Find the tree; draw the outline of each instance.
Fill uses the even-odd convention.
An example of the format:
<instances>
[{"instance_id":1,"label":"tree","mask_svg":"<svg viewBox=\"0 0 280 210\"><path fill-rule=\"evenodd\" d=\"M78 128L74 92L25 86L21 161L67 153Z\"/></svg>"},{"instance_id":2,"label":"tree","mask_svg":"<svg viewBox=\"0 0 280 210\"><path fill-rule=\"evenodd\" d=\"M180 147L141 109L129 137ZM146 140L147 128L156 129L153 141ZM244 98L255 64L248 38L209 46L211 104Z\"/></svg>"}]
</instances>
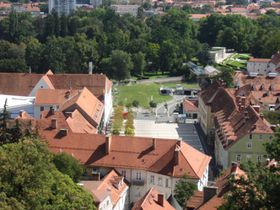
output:
<instances>
[{"instance_id":1,"label":"tree","mask_svg":"<svg viewBox=\"0 0 280 210\"><path fill-rule=\"evenodd\" d=\"M78 161L74 158L66 153L62 152L64 153L60 153L54 156L53 162L58 170L62 173L68 175L74 182L78 182L83 172L83 169Z\"/></svg>"},{"instance_id":2,"label":"tree","mask_svg":"<svg viewBox=\"0 0 280 210\"><path fill-rule=\"evenodd\" d=\"M143 75L146 64L145 59L145 55L141 52L139 52L133 55L133 71L135 75Z\"/></svg>"},{"instance_id":3,"label":"tree","mask_svg":"<svg viewBox=\"0 0 280 210\"><path fill-rule=\"evenodd\" d=\"M131 59L129 54L123 51L119 50L115 50L112 52L111 59L111 67L114 73L114 78L118 79L116 80L121 80L130 78L130 72L133 66Z\"/></svg>"},{"instance_id":4,"label":"tree","mask_svg":"<svg viewBox=\"0 0 280 210\"><path fill-rule=\"evenodd\" d=\"M272 158L276 159L276 161L280 161L280 131L279 127L276 133L275 132L275 137L271 142L266 144L266 149L268 153L269 153Z\"/></svg>"},{"instance_id":5,"label":"tree","mask_svg":"<svg viewBox=\"0 0 280 210\"><path fill-rule=\"evenodd\" d=\"M226 67L221 67L223 68L219 68L220 72L216 77L215 75L215 79L221 80L221 81L225 82L227 87L233 87L233 78L234 70L230 68Z\"/></svg>"},{"instance_id":6,"label":"tree","mask_svg":"<svg viewBox=\"0 0 280 210\"><path fill-rule=\"evenodd\" d=\"M280 209L279 197L280 189L280 181L279 168L269 168L261 165L257 166L251 162L244 170L246 171L246 177L241 177L237 179L232 179L229 186L230 190L226 197L226 201L220 209L242 210L253 209Z\"/></svg>"},{"instance_id":7,"label":"tree","mask_svg":"<svg viewBox=\"0 0 280 210\"><path fill-rule=\"evenodd\" d=\"M210 64L214 63L212 61L212 59L209 52L210 50L209 46L207 45L209 44L203 44L200 51L198 52L196 56L201 64L205 65Z\"/></svg>"},{"instance_id":8,"label":"tree","mask_svg":"<svg viewBox=\"0 0 280 210\"><path fill-rule=\"evenodd\" d=\"M175 188L175 197L178 202L181 206L185 206L185 200L189 199L193 194L196 189L196 185L194 183L190 182L187 175L185 175L176 183Z\"/></svg>"},{"instance_id":9,"label":"tree","mask_svg":"<svg viewBox=\"0 0 280 210\"><path fill-rule=\"evenodd\" d=\"M7 144L0 147L0 207L12 205L16 209L95 209L93 202L92 196L71 180L68 176L64 175L58 171L52 162L52 155L48 150L47 146L38 140L27 138L17 143Z\"/></svg>"},{"instance_id":10,"label":"tree","mask_svg":"<svg viewBox=\"0 0 280 210\"><path fill-rule=\"evenodd\" d=\"M39 72L40 70L41 55L42 51L42 44L37 39L32 37L28 40L26 50L25 57L27 65L35 72Z\"/></svg>"}]
</instances>

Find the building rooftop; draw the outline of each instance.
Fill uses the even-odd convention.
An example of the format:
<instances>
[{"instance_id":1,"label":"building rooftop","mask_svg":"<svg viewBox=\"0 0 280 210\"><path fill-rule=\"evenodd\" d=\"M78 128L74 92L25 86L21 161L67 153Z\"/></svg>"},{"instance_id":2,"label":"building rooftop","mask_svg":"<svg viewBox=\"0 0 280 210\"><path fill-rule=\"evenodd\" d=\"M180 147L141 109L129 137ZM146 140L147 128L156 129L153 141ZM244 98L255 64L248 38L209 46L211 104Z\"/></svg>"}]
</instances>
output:
<instances>
[{"instance_id":1,"label":"building rooftop","mask_svg":"<svg viewBox=\"0 0 280 210\"><path fill-rule=\"evenodd\" d=\"M143 198L136 202L132 208L132 210L175 210L175 208L170 205L164 198L164 195L160 194L155 188L151 188L144 196Z\"/></svg>"},{"instance_id":2,"label":"building rooftop","mask_svg":"<svg viewBox=\"0 0 280 210\"><path fill-rule=\"evenodd\" d=\"M201 178L209 163L211 158L185 143L181 141L173 140L136 137L122 136L114 136L106 137L103 135L80 134L69 132L65 135L58 135L58 133L47 129L40 129L39 132L42 138L46 140L51 150L56 153L63 151L67 153L71 154L83 164L85 165L99 167L114 167L144 170L150 171L161 174L174 177L181 177L185 174L196 179Z\"/></svg>"},{"instance_id":3,"label":"building rooftop","mask_svg":"<svg viewBox=\"0 0 280 210\"><path fill-rule=\"evenodd\" d=\"M128 182L119 174L114 170L111 170L102 180L98 181L86 180L88 181L81 181L82 186L92 194L94 198L95 202L99 203L103 201L108 195L111 199L113 206L115 206L118 202L121 197L122 194L127 190L128 190Z\"/></svg>"},{"instance_id":4,"label":"building rooftop","mask_svg":"<svg viewBox=\"0 0 280 210\"><path fill-rule=\"evenodd\" d=\"M183 104L183 108L185 112L197 112L198 110L198 102L199 101L195 100L184 99Z\"/></svg>"},{"instance_id":5,"label":"building rooftop","mask_svg":"<svg viewBox=\"0 0 280 210\"><path fill-rule=\"evenodd\" d=\"M46 83L53 89L76 89L80 90L86 87L98 98L103 101L104 94L109 91L111 91L112 83L105 75L101 74L53 74L50 70L45 74L23 73L0 73L0 94L16 95L23 96L28 96L39 81L42 77Z\"/></svg>"}]
</instances>

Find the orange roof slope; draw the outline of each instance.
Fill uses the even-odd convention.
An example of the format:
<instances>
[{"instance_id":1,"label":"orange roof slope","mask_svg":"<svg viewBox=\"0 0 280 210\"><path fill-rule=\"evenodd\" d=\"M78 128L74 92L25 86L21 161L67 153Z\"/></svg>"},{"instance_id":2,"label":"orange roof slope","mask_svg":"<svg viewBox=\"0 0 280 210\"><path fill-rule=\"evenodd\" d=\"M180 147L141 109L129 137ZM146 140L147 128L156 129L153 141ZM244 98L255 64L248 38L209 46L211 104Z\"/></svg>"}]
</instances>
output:
<instances>
[{"instance_id":1,"label":"orange roof slope","mask_svg":"<svg viewBox=\"0 0 280 210\"><path fill-rule=\"evenodd\" d=\"M68 125L74 134L75 133L83 133L96 134L98 130L89 123L78 110L75 110L66 120L66 121Z\"/></svg>"},{"instance_id":2,"label":"orange roof slope","mask_svg":"<svg viewBox=\"0 0 280 210\"><path fill-rule=\"evenodd\" d=\"M115 206L118 202L121 197L121 196L128 188L128 184L125 182L123 177L118 174L115 170L111 170L101 181L82 181L80 182L84 185L82 186L88 190L88 191L92 193L93 197L95 198L95 202L101 202L108 196L110 196L112 201L113 206Z\"/></svg>"},{"instance_id":3,"label":"orange roof slope","mask_svg":"<svg viewBox=\"0 0 280 210\"><path fill-rule=\"evenodd\" d=\"M77 134L73 133L69 133L65 136L61 137L57 137L56 133L49 130L39 130L40 134L43 139L47 140L50 149L54 152L64 151L76 157L82 164L99 167L113 167L137 169L141 169L175 177L181 177L185 174L187 174L192 178L197 179L201 178L209 163L211 158L195 149L183 142L174 140L134 137L118 136L106 137L103 135ZM110 150L108 154L106 152L106 146L109 146ZM106 138L109 139L110 143L106 143Z\"/></svg>"},{"instance_id":4,"label":"orange roof slope","mask_svg":"<svg viewBox=\"0 0 280 210\"><path fill-rule=\"evenodd\" d=\"M162 206L160 203L158 198L159 192L154 188L152 188L144 195L145 196L135 203L132 209L133 210L175 210L164 198L163 201Z\"/></svg>"},{"instance_id":5,"label":"orange roof slope","mask_svg":"<svg viewBox=\"0 0 280 210\"><path fill-rule=\"evenodd\" d=\"M46 104L53 105L62 105L67 101L78 94L79 92L78 90L74 90L58 89L39 89L36 94L35 103L35 105L48 105Z\"/></svg>"},{"instance_id":6,"label":"orange roof slope","mask_svg":"<svg viewBox=\"0 0 280 210\"><path fill-rule=\"evenodd\" d=\"M77 108L81 114L90 122L92 121L92 124L95 126L99 125L100 122L103 114L104 108L104 107L103 103L98 100L85 86L82 91L79 95L73 97L65 103L63 105L60 109L64 112L73 111Z\"/></svg>"},{"instance_id":7,"label":"orange roof slope","mask_svg":"<svg viewBox=\"0 0 280 210\"><path fill-rule=\"evenodd\" d=\"M32 90L39 81L42 78L43 74L38 74L20 73L0 73L0 94L14 95L23 96L28 96Z\"/></svg>"},{"instance_id":8,"label":"orange roof slope","mask_svg":"<svg viewBox=\"0 0 280 210\"><path fill-rule=\"evenodd\" d=\"M61 112L56 112L52 113L49 111L45 111L41 113L41 119L37 120L37 125L39 130L52 132L56 137L59 133L61 128L62 129L68 129L69 132L76 133L84 133L95 134L97 133L97 129L90 124L79 112L80 111L76 110L71 114L72 115L66 116ZM52 120L56 119L56 128L52 128Z\"/></svg>"},{"instance_id":9,"label":"orange roof slope","mask_svg":"<svg viewBox=\"0 0 280 210\"><path fill-rule=\"evenodd\" d=\"M197 112L198 110L197 101L185 99L183 102L183 108L185 111L186 112Z\"/></svg>"},{"instance_id":10,"label":"orange roof slope","mask_svg":"<svg viewBox=\"0 0 280 210\"><path fill-rule=\"evenodd\" d=\"M82 89L86 87L97 97L101 100L105 93L110 90L112 86L112 82L105 76L107 75L99 74L56 74L52 75L48 75L48 77L56 89L70 89L68 88L75 89Z\"/></svg>"}]
</instances>

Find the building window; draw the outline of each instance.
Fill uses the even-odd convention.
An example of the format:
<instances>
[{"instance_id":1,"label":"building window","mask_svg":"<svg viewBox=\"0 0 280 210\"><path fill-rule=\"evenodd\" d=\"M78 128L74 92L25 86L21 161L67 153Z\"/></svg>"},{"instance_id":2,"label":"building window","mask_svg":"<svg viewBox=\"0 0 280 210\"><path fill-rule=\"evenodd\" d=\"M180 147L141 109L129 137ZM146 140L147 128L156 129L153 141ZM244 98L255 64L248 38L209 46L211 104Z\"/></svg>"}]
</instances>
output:
<instances>
[{"instance_id":1,"label":"building window","mask_svg":"<svg viewBox=\"0 0 280 210\"><path fill-rule=\"evenodd\" d=\"M252 148L252 143L250 141L247 145L247 148L250 149Z\"/></svg>"},{"instance_id":2,"label":"building window","mask_svg":"<svg viewBox=\"0 0 280 210\"><path fill-rule=\"evenodd\" d=\"M263 139L261 138L263 137L261 133L259 136L259 139Z\"/></svg>"},{"instance_id":3,"label":"building window","mask_svg":"<svg viewBox=\"0 0 280 210\"><path fill-rule=\"evenodd\" d=\"M43 86L39 87L42 88L43 88Z\"/></svg>"},{"instance_id":4,"label":"building window","mask_svg":"<svg viewBox=\"0 0 280 210\"><path fill-rule=\"evenodd\" d=\"M241 160L241 156L242 155L238 154L236 156L236 161L240 162Z\"/></svg>"},{"instance_id":5,"label":"building window","mask_svg":"<svg viewBox=\"0 0 280 210\"><path fill-rule=\"evenodd\" d=\"M150 183L153 184L154 184L154 177L155 176L151 175Z\"/></svg>"},{"instance_id":6,"label":"building window","mask_svg":"<svg viewBox=\"0 0 280 210\"><path fill-rule=\"evenodd\" d=\"M121 173L123 177L126 177L126 171L124 170L122 170Z\"/></svg>"},{"instance_id":7,"label":"building window","mask_svg":"<svg viewBox=\"0 0 280 210\"><path fill-rule=\"evenodd\" d=\"M141 180L141 173L140 172L136 172L136 180Z\"/></svg>"},{"instance_id":8,"label":"building window","mask_svg":"<svg viewBox=\"0 0 280 210\"><path fill-rule=\"evenodd\" d=\"M250 134L249 137L249 139L252 139L252 134Z\"/></svg>"},{"instance_id":9,"label":"building window","mask_svg":"<svg viewBox=\"0 0 280 210\"><path fill-rule=\"evenodd\" d=\"M260 156L262 155L257 155L257 161L258 163L261 162L262 157Z\"/></svg>"},{"instance_id":10,"label":"building window","mask_svg":"<svg viewBox=\"0 0 280 210\"><path fill-rule=\"evenodd\" d=\"M44 107L42 105L40 108L40 111L44 111Z\"/></svg>"},{"instance_id":11,"label":"building window","mask_svg":"<svg viewBox=\"0 0 280 210\"><path fill-rule=\"evenodd\" d=\"M158 177L158 185L161 186L162 186L162 178L160 177Z\"/></svg>"},{"instance_id":12,"label":"building window","mask_svg":"<svg viewBox=\"0 0 280 210\"><path fill-rule=\"evenodd\" d=\"M168 178L166 178L165 187L169 187L169 182Z\"/></svg>"}]
</instances>

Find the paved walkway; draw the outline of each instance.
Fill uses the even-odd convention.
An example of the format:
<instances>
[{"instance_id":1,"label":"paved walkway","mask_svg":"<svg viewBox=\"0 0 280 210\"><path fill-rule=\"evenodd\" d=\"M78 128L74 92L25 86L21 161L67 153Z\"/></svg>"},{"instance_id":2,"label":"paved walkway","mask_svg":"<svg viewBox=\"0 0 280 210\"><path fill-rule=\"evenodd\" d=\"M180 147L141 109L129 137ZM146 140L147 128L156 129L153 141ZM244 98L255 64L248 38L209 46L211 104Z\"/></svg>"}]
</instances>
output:
<instances>
[{"instance_id":1,"label":"paved walkway","mask_svg":"<svg viewBox=\"0 0 280 210\"><path fill-rule=\"evenodd\" d=\"M148 137L153 137L171 139L181 139L195 148L203 152L204 152L199 137L193 124L188 124L166 123L155 123L155 121L151 120L134 120L135 132L135 136Z\"/></svg>"}]
</instances>

